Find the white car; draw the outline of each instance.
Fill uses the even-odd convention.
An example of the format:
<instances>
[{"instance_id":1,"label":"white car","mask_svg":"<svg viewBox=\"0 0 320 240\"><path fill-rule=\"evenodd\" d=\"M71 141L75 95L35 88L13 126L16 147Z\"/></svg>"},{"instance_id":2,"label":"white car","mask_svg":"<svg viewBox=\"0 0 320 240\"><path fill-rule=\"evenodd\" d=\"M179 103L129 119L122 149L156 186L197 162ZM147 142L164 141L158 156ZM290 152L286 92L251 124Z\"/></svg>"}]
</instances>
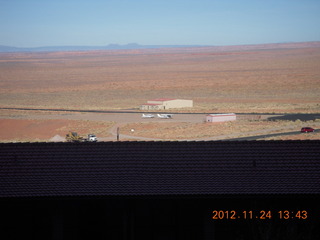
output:
<instances>
[{"instance_id":1,"label":"white car","mask_svg":"<svg viewBox=\"0 0 320 240\"><path fill-rule=\"evenodd\" d=\"M88 134L88 136L87 141L92 142L97 142L97 137L93 134Z\"/></svg>"},{"instance_id":2,"label":"white car","mask_svg":"<svg viewBox=\"0 0 320 240\"><path fill-rule=\"evenodd\" d=\"M172 114L157 114L157 115L159 118L168 119L172 118Z\"/></svg>"},{"instance_id":3,"label":"white car","mask_svg":"<svg viewBox=\"0 0 320 240\"><path fill-rule=\"evenodd\" d=\"M152 114L142 114L142 118L154 118L154 115Z\"/></svg>"}]
</instances>

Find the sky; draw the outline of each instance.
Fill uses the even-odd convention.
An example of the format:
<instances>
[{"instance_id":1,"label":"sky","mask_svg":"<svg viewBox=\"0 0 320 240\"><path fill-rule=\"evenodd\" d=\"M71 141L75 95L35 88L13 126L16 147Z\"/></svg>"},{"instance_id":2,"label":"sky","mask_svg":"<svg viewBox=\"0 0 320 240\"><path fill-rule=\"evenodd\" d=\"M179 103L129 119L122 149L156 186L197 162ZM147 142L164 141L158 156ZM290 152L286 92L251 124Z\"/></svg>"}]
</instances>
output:
<instances>
[{"instance_id":1,"label":"sky","mask_svg":"<svg viewBox=\"0 0 320 240\"><path fill-rule=\"evenodd\" d=\"M320 0L0 0L0 45L20 47L67 46L104 46L110 44L120 44L137 43L143 45L236 45L270 43L316 41L320 41Z\"/></svg>"}]
</instances>

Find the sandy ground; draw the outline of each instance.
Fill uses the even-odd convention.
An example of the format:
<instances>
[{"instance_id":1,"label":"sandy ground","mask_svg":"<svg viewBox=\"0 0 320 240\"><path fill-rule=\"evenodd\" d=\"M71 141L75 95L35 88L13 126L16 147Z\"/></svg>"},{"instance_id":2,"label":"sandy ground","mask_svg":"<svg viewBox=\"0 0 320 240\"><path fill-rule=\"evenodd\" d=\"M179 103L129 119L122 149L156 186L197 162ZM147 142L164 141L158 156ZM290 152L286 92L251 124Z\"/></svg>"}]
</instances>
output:
<instances>
[{"instance_id":1,"label":"sandy ground","mask_svg":"<svg viewBox=\"0 0 320 240\"><path fill-rule=\"evenodd\" d=\"M45 141L64 141L66 135L69 131L73 131L77 132L83 136L85 136L90 133L94 133L98 136L102 136L107 137L111 136L110 129L115 123L107 120L98 114L95 116L88 116L80 114L51 113L51 114L41 112L35 113L30 113L15 111L0 111L0 126L2 130L0 136L0 141L7 142L12 142Z\"/></svg>"},{"instance_id":2,"label":"sandy ground","mask_svg":"<svg viewBox=\"0 0 320 240\"><path fill-rule=\"evenodd\" d=\"M186 113L201 112L228 113L226 112L257 113L320 113L320 43L301 43L294 46L289 44L266 46L242 47L207 48L144 50L34 53L0 53L0 107L16 107L66 109L108 110L117 109L136 109L150 99L159 98L178 98L194 100L194 108L179 110ZM284 121L268 122L257 119L239 119L235 123L207 125L203 123L205 115L176 115L171 120L142 119L140 114L116 114L49 112L32 112L0 110L0 141L38 141L63 140L67 131L75 131L82 135L93 133L102 140L116 140L117 128L120 127L120 140L179 140L202 139L219 139L225 137L234 137L253 134L262 131L272 132L291 129L298 130L302 126L318 127L318 122L288 122ZM319 138L318 133L295 136L299 139Z\"/></svg>"},{"instance_id":3,"label":"sandy ground","mask_svg":"<svg viewBox=\"0 0 320 240\"><path fill-rule=\"evenodd\" d=\"M28 141L32 140L45 141L50 141L51 137L53 140L64 140L64 137L68 131L75 131L82 135L90 133L95 133L100 140L116 140L117 128L126 126L127 124L146 123L156 123L160 124L164 122L168 123L168 119L160 119L156 118L152 119L142 119L140 113L72 113L38 112L0 110L0 126L2 130L0 137L0 141ZM194 123L203 121L205 117L204 115L197 115L187 114L185 115L176 115L174 119L169 120L171 123L176 122L181 122L185 121ZM127 138L131 139L150 140L155 138L131 136L125 136L121 130L121 139ZM57 137L53 138L56 134L62 137Z\"/></svg>"},{"instance_id":4,"label":"sandy ground","mask_svg":"<svg viewBox=\"0 0 320 240\"><path fill-rule=\"evenodd\" d=\"M93 113L37 112L0 110L0 126L2 130L0 136L0 141L5 142L53 141L64 141L66 134L70 131L74 131L83 136L90 133L94 133L98 137L99 141L116 141L118 128L120 141L127 141L136 140L143 141L176 140L183 141L198 140L216 140L273 133L297 131L303 126L307 125L316 128L320 128L320 121L314 121L305 122L297 121L266 121L270 115L239 115L237 121L221 123L205 123L205 115L199 114L175 114L172 119L160 119L158 118L146 119L141 118L141 113ZM299 134L298 136L286 137L286 139L298 139L302 140L311 139L320 139L320 134L318 132L310 134Z\"/></svg>"},{"instance_id":5,"label":"sandy ground","mask_svg":"<svg viewBox=\"0 0 320 240\"><path fill-rule=\"evenodd\" d=\"M0 54L0 106L5 107L61 108L70 109L95 109L99 110L136 108L150 99L163 97L193 99L195 111L236 112L295 112L316 113L320 111L319 97L320 87L320 47L302 45L302 48L291 48L252 50L233 49L221 51L217 51L213 48L184 50L180 52L167 50L163 51L136 51L110 52L106 51L86 52L28 53Z\"/></svg>"}]
</instances>

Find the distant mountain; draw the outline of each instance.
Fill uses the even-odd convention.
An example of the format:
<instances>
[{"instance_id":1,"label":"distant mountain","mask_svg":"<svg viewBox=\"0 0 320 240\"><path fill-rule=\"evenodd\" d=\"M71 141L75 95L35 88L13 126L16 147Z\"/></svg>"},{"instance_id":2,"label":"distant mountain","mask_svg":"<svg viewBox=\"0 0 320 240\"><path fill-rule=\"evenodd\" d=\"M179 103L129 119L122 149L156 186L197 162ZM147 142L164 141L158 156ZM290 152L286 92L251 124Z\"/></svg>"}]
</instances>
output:
<instances>
[{"instance_id":1,"label":"distant mountain","mask_svg":"<svg viewBox=\"0 0 320 240\"><path fill-rule=\"evenodd\" d=\"M19 48L7 46L4 46L0 45L0 52L15 52L19 51Z\"/></svg>"},{"instance_id":2,"label":"distant mountain","mask_svg":"<svg viewBox=\"0 0 320 240\"><path fill-rule=\"evenodd\" d=\"M207 51L242 51L276 49L303 48L316 47L320 47L320 41L316 42L295 42L279 43L263 44L241 45L220 46L190 45L140 45L136 43L131 43L124 45L115 44L111 44L104 46L54 46L42 47L26 48L22 48L7 46L0 46L0 52L49 52L72 51L82 51L105 50L120 50L143 49L162 49L167 48L184 50L187 51L200 50L204 52Z\"/></svg>"},{"instance_id":3,"label":"distant mountain","mask_svg":"<svg viewBox=\"0 0 320 240\"><path fill-rule=\"evenodd\" d=\"M136 43L128 43L130 44L123 45L115 44L111 44L104 46L52 46L42 47L26 48L22 48L7 46L1 46L0 44L0 52L44 52L65 51L81 51L102 50L111 50L132 49L144 49L165 48L172 48L193 47L203 47L200 45L140 45Z\"/></svg>"}]
</instances>

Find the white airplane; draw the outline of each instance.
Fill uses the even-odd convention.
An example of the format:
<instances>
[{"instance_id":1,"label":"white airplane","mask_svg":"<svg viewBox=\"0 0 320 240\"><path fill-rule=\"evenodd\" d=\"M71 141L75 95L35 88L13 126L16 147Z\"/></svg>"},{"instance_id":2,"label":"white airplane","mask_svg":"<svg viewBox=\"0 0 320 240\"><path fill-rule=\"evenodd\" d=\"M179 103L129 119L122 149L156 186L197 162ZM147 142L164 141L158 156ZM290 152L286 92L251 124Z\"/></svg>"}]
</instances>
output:
<instances>
[{"instance_id":1,"label":"white airplane","mask_svg":"<svg viewBox=\"0 0 320 240\"><path fill-rule=\"evenodd\" d=\"M154 115L152 114L142 114L142 118L154 118Z\"/></svg>"},{"instance_id":2,"label":"white airplane","mask_svg":"<svg viewBox=\"0 0 320 240\"><path fill-rule=\"evenodd\" d=\"M156 115L160 118L168 119L172 118L172 114L158 114Z\"/></svg>"}]
</instances>

